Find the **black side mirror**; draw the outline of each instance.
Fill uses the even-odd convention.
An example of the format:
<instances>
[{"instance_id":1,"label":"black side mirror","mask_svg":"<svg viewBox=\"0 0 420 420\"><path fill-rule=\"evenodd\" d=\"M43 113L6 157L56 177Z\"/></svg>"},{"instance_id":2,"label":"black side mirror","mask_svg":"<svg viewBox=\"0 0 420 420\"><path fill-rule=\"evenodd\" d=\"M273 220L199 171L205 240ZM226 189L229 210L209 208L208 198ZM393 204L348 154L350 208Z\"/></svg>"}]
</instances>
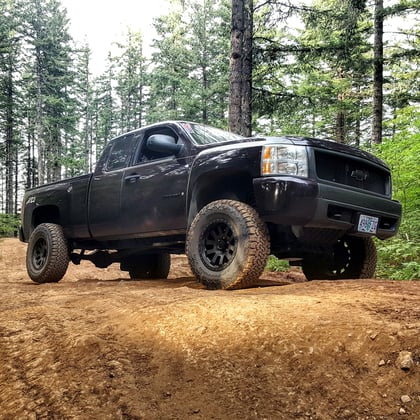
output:
<instances>
[{"instance_id":1,"label":"black side mirror","mask_svg":"<svg viewBox=\"0 0 420 420\"><path fill-rule=\"evenodd\" d=\"M148 150L162 154L167 155L176 155L180 152L182 148L182 144L177 144L175 138L171 136L163 134L155 134L150 136L147 140L146 146Z\"/></svg>"}]
</instances>

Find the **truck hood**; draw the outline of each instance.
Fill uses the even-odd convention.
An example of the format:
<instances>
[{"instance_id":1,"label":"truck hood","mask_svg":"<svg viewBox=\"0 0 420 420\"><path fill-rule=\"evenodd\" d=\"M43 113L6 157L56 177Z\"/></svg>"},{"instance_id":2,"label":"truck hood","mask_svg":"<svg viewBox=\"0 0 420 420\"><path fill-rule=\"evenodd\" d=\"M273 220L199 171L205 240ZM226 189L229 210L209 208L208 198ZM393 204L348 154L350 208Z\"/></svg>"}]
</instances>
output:
<instances>
[{"instance_id":1,"label":"truck hood","mask_svg":"<svg viewBox=\"0 0 420 420\"><path fill-rule=\"evenodd\" d=\"M307 146L317 148L324 149L350 155L368 160L389 170L389 168L385 162L368 152L352 146L335 142L336 141L300 136L288 136L257 136L221 143L203 146L203 148L219 148L222 150L226 150L227 146L240 145L248 147L244 145L251 143L256 146L263 146L269 143L277 143Z\"/></svg>"},{"instance_id":2,"label":"truck hood","mask_svg":"<svg viewBox=\"0 0 420 420\"><path fill-rule=\"evenodd\" d=\"M313 147L320 148L352 155L365 159L369 160L379 165L389 169L385 162L368 152L353 146L348 145L335 142L335 141L316 138L305 137L295 136L285 136L283 137L266 137L266 141L278 141L278 139L284 139L292 144L299 145L304 145Z\"/></svg>"}]
</instances>

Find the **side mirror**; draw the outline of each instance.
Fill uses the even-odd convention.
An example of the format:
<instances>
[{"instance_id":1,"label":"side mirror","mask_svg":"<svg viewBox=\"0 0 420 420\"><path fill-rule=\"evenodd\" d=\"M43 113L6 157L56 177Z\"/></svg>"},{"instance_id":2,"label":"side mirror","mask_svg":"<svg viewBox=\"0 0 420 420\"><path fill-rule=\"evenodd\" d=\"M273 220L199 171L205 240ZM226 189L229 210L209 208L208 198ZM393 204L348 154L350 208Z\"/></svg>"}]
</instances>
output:
<instances>
[{"instance_id":1,"label":"side mirror","mask_svg":"<svg viewBox=\"0 0 420 420\"><path fill-rule=\"evenodd\" d=\"M148 150L162 154L167 155L176 155L182 150L182 145L175 142L175 138L171 136L162 134L155 134L150 136L147 140L146 146Z\"/></svg>"}]
</instances>

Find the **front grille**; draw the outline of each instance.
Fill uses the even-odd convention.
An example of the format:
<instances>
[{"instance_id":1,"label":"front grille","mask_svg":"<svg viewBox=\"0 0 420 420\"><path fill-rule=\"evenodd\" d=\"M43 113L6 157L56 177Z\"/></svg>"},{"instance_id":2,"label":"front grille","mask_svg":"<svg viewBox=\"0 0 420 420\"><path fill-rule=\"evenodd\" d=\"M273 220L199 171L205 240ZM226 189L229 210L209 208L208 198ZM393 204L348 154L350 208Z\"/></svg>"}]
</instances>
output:
<instances>
[{"instance_id":1,"label":"front grille","mask_svg":"<svg viewBox=\"0 0 420 420\"><path fill-rule=\"evenodd\" d=\"M328 181L388 196L390 195L390 176L388 172L376 165L369 162L319 150L315 150L315 155L316 171L318 178Z\"/></svg>"}]
</instances>

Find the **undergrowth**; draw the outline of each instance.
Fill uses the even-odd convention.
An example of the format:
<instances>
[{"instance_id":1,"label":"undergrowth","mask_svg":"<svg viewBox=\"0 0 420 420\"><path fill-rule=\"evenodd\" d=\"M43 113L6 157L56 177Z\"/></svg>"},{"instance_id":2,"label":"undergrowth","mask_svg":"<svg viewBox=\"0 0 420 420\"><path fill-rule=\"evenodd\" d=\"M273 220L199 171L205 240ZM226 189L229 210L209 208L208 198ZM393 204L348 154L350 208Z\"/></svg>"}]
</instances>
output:
<instances>
[{"instance_id":1,"label":"undergrowth","mask_svg":"<svg viewBox=\"0 0 420 420\"><path fill-rule=\"evenodd\" d=\"M285 260L281 260L272 255L270 255L267 262L266 269L266 270L274 272L287 272L290 268L289 262Z\"/></svg>"}]
</instances>

